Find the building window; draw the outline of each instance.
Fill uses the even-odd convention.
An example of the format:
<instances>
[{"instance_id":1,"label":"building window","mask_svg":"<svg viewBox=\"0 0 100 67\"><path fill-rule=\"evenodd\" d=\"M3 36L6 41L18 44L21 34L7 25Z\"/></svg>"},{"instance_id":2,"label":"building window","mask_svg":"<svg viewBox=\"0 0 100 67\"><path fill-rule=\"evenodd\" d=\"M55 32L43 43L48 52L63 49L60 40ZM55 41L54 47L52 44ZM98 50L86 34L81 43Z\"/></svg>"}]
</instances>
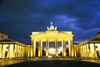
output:
<instances>
[{"instance_id":1,"label":"building window","mask_svg":"<svg viewBox=\"0 0 100 67\"><path fill-rule=\"evenodd\" d=\"M3 36L0 37L3 38Z\"/></svg>"}]
</instances>

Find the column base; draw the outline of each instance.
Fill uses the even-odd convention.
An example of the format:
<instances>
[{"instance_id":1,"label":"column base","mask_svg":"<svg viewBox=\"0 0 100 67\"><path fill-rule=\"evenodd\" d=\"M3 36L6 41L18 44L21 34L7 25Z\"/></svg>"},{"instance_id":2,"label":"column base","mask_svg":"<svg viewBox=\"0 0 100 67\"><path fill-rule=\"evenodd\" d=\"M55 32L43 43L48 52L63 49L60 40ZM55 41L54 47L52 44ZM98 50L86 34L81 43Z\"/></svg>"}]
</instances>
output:
<instances>
[{"instance_id":1,"label":"column base","mask_svg":"<svg viewBox=\"0 0 100 67\"><path fill-rule=\"evenodd\" d=\"M59 58L57 55L55 58Z\"/></svg>"},{"instance_id":2,"label":"column base","mask_svg":"<svg viewBox=\"0 0 100 67\"><path fill-rule=\"evenodd\" d=\"M49 58L49 56L46 56L46 58Z\"/></svg>"},{"instance_id":3,"label":"column base","mask_svg":"<svg viewBox=\"0 0 100 67\"><path fill-rule=\"evenodd\" d=\"M37 57L32 57L35 58Z\"/></svg>"},{"instance_id":4,"label":"column base","mask_svg":"<svg viewBox=\"0 0 100 67\"><path fill-rule=\"evenodd\" d=\"M66 58L66 56L62 56L62 58Z\"/></svg>"},{"instance_id":5,"label":"column base","mask_svg":"<svg viewBox=\"0 0 100 67\"><path fill-rule=\"evenodd\" d=\"M37 57L40 58L44 58L42 57Z\"/></svg>"}]
</instances>

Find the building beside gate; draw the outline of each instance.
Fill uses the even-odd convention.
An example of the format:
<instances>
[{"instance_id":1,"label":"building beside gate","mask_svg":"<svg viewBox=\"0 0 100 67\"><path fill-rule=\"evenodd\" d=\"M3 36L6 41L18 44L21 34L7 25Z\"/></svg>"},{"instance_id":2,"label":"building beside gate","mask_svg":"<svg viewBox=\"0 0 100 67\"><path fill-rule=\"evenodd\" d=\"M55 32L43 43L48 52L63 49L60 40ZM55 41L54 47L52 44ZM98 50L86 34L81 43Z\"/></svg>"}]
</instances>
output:
<instances>
[{"instance_id":1,"label":"building beside gate","mask_svg":"<svg viewBox=\"0 0 100 67\"><path fill-rule=\"evenodd\" d=\"M1 40L0 43L0 58L4 58L2 59L7 58L20 58L24 57L24 53L25 45L16 41L8 39L3 39L5 40Z\"/></svg>"},{"instance_id":2,"label":"building beside gate","mask_svg":"<svg viewBox=\"0 0 100 67\"><path fill-rule=\"evenodd\" d=\"M4 59L7 58L11 58L9 59L14 58L25 58L23 57L27 55L26 54L25 49L26 45L21 43L20 42L9 39L8 40L8 35L3 33L0 33L0 58Z\"/></svg>"},{"instance_id":3,"label":"building beside gate","mask_svg":"<svg viewBox=\"0 0 100 67\"><path fill-rule=\"evenodd\" d=\"M100 33L99 31L96 35L96 38L88 40L79 44L80 45L74 46L74 56L77 57L85 57L96 58L100 58Z\"/></svg>"}]
</instances>

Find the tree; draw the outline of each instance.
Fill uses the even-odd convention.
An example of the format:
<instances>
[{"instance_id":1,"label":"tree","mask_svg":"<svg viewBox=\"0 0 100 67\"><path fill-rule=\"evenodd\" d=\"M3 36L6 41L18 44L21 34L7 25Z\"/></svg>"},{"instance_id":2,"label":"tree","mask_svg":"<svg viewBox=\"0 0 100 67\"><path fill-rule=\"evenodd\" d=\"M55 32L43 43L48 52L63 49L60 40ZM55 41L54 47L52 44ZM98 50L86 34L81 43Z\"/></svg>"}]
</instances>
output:
<instances>
[{"instance_id":1,"label":"tree","mask_svg":"<svg viewBox=\"0 0 100 67\"><path fill-rule=\"evenodd\" d=\"M42 50L42 56L46 56L46 51L44 50ZM38 57L38 48L36 48L36 57Z\"/></svg>"},{"instance_id":2,"label":"tree","mask_svg":"<svg viewBox=\"0 0 100 67\"><path fill-rule=\"evenodd\" d=\"M46 51L44 50L42 50L42 55L45 56L46 56Z\"/></svg>"},{"instance_id":3,"label":"tree","mask_svg":"<svg viewBox=\"0 0 100 67\"><path fill-rule=\"evenodd\" d=\"M66 56L69 56L69 48L67 48L66 51ZM62 52L60 52L59 56L62 56Z\"/></svg>"},{"instance_id":4,"label":"tree","mask_svg":"<svg viewBox=\"0 0 100 67\"><path fill-rule=\"evenodd\" d=\"M69 56L69 48L67 48L66 51L66 56Z\"/></svg>"}]
</instances>

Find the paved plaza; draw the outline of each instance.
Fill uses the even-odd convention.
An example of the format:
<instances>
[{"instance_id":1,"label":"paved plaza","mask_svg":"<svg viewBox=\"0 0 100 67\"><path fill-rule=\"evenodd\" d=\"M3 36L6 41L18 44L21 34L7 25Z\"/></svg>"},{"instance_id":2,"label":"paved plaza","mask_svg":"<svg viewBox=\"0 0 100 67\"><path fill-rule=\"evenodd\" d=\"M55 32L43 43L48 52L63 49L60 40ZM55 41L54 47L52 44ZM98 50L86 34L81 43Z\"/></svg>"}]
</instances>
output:
<instances>
[{"instance_id":1,"label":"paved plaza","mask_svg":"<svg viewBox=\"0 0 100 67\"><path fill-rule=\"evenodd\" d=\"M88 59L74 58L41 58L43 59L39 58L34 58L36 59L31 58L29 59L0 59L0 67L20 67L24 66L22 67L27 66L32 67L33 66L40 67L44 66L45 67L49 66L48 67L54 66L52 67L56 66L60 67L64 67L69 66L67 67L77 66L81 66L82 67L82 65L87 67L88 66L89 67L90 66L94 67L92 66L98 67L96 66L100 66L100 60L98 59Z\"/></svg>"}]
</instances>

